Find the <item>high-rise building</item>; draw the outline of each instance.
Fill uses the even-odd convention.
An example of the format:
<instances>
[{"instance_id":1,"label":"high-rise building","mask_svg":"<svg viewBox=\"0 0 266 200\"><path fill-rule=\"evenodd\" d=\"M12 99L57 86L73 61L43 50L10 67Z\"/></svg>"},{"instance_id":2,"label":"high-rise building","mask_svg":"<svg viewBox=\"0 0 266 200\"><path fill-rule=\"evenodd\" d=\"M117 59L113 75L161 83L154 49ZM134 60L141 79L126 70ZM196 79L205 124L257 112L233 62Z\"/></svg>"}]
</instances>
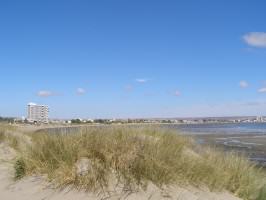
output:
<instances>
[{"instance_id":1,"label":"high-rise building","mask_svg":"<svg viewBox=\"0 0 266 200\"><path fill-rule=\"evenodd\" d=\"M47 123L49 122L48 118L49 111L49 107L46 105L38 105L34 103L29 103L28 106L28 116L27 120L32 123Z\"/></svg>"}]
</instances>

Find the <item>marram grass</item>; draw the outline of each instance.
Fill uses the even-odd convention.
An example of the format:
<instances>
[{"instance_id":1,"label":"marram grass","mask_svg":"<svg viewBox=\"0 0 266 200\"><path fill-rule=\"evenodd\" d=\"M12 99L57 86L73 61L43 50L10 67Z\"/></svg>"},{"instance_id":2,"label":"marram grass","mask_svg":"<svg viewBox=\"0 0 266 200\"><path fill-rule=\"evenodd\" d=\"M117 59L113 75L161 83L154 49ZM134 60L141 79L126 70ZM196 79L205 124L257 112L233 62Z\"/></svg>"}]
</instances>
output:
<instances>
[{"instance_id":1,"label":"marram grass","mask_svg":"<svg viewBox=\"0 0 266 200\"><path fill-rule=\"evenodd\" d=\"M13 126L5 124L0 123L0 143L3 142L9 143L8 144L8 145L17 150L18 150L19 146L18 148L19 144L18 137L15 136L11 133L17 130L16 129L14 126Z\"/></svg>"},{"instance_id":2,"label":"marram grass","mask_svg":"<svg viewBox=\"0 0 266 200\"><path fill-rule=\"evenodd\" d=\"M127 187L132 188L140 187L145 189L150 182L160 187L172 185L182 185L180 186L192 185L198 187L208 187L209 189L218 191L227 190L244 199L249 200L261 200L266 199L266 185L265 172L258 168L244 157L231 153L225 153L209 148L199 147L190 139L170 130L166 130L153 128L133 128L122 126L120 127L82 128L74 133L66 134L60 133L54 134L43 132L31 134L31 143L21 154L19 160L20 166L16 168L20 169L19 177L22 175L38 174L47 175L50 181L55 181L60 186L64 186L71 185L77 188L92 191L103 190L115 181ZM81 176L76 173L76 162L83 158L90 160L90 171L86 174Z\"/></svg>"}]
</instances>

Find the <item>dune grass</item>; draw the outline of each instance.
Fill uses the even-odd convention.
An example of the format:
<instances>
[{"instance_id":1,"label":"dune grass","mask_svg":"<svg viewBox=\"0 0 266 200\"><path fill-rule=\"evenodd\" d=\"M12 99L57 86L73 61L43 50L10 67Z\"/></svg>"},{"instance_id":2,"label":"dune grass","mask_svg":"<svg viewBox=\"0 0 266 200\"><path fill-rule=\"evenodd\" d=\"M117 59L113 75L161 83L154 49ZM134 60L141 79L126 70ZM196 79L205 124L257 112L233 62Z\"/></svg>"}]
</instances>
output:
<instances>
[{"instance_id":1,"label":"dune grass","mask_svg":"<svg viewBox=\"0 0 266 200\"><path fill-rule=\"evenodd\" d=\"M4 131L0 129L0 143L4 141L5 141L6 137L5 132Z\"/></svg>"},{"instance_id":2,"label":"dune grass","mask_svg":"<svg viewBox=\"0 0 266 200\"><path fill-rule=\"evenodd\" d=\"M2 142L6 141L7 137L6 136L6 132L11 129L12 129L11 126L8 125L3 123L0 123L0 142Z\"/></svg>"},{"instance_id":3,"label":"dune grass","mask_svg":"<svg viewBox=\"0 0 266 200\"><path fill-rule=\"evenodd\" d=\"M17 129L13 126L5 124L0 124L0 143L3 142L7 142L9 145L10 146L15 149L18 150L19 146L18 148L19 143L18 138L15 136L11 134L11 132L16 130Z\"/></svg>"},{"instance_id":4,"label":"dune grass","mask_svg":"<svg viewBox=\"0 0 266 200\"><path fill-rule=\"evenodd\" d=\"M48 179L57 183L62 187L70 185L74 186L79 189L83 189L91 191L103 190L112 184L117 183L123 184L126 188L140 188L145 189L150 182L160 187L174 185L204 187L218 191L227 190L244 199L257 200L265 199L266 195L266 184L265 173L247 160L246 158L232 153L223 153L213 149L208 148L198 147L191 139L179 135L175 132L168 130L149 128L109 127L94 128L83 128L74 133L64 134L63 133L53 134L43 132L35 134L31 134L31 144L20 156L15 165L18 179L25 175L38 174L47 175ZM88 173L81 175L76 172L77 164L79 160L84 158L89 160L89 164Z\"/></svg>"}]
</instances>

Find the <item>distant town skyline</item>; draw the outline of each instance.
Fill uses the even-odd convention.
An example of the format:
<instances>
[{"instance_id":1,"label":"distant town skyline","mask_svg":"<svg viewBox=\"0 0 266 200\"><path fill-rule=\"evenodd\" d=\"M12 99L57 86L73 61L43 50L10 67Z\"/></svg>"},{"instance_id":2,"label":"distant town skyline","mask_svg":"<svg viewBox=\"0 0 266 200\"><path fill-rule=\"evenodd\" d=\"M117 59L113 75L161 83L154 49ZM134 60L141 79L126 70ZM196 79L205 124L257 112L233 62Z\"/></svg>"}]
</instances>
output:
<instances>
[{"instance_id":1,"label":"distant town skyline","mask_svg":"<svg viewBox=\"0 0 266 200\"><path fill-rule=\"evenodd\" d=\"M145 0L127 1L118 0L110 1L41 1L26 0L0 2L1 31L0 36L0 116L22 117L27 115L26 105L31 102L50 106L50 118L157 118L190 117L247 116L266 116L266 104L266 4L265 0L256 0L251 2L238 0L234 1L172 1Z\"/></svg>"}]
</instances>

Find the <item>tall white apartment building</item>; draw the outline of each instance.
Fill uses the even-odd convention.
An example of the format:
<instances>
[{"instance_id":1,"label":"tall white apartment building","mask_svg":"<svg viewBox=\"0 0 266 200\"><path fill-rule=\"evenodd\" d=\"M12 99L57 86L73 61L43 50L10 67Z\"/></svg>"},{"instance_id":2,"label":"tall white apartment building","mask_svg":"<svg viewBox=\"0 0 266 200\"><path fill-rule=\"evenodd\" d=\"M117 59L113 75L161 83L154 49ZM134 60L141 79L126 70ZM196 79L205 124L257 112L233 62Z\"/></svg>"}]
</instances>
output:
<instances>
[{"instance_id":1,"label":"tall white apartment building","mask_svg":"<svg viewBox=\"0 0 266 200\"><path fill-rule=\"evenodd\" d=\"M46 105L38 105L34 103L29 103L28 106L28 116L27 120L32 123L47 123L49 122L48 117L49 119L48 113L49 115L49 107Z\"/></svg>"}]
</instances>

